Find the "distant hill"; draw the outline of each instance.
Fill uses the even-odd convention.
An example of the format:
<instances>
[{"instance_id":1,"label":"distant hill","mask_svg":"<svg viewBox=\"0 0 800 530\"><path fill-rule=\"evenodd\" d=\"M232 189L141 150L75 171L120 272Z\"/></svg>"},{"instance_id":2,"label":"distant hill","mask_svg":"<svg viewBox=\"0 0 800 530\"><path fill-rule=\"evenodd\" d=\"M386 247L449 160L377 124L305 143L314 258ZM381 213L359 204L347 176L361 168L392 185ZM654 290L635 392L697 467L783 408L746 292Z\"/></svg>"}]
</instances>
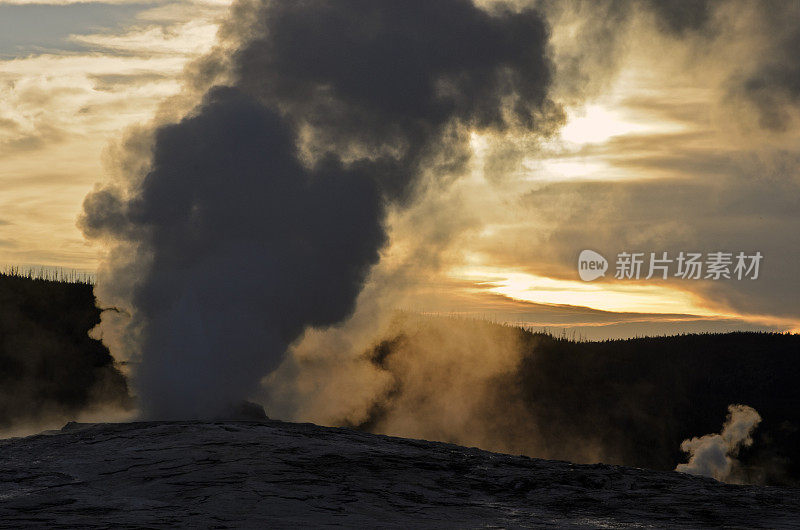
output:
<instances>
[{"instance_id":1,"label":"distant hill","mask_svg":"<svg viewBox=\"0 0 800 530\"><path fill-rule=\"evenodd\" d=\"M604 446L614 448L626 465L670 470L686 458L679 449L682 439L719 432L728 404L746 404L756 409L763 419L755 434L755 444L740 455L742 479L776 484L797 482L800 477L800 339L797 335L757 333L730 333L648 338L599 342L578 343L539 336L530 337L530 351L522 363L516 382L525 401L535 404L537 421L560 427L546 431L555 445L562 438L589 436Z\"/></svg>"},{"instance_id":2,"label":"distant hill","mask_svg":"<svg viewBox=\"0 0 800 530\"><path fill-rule=\"evenodd\" d=\"M393 381L357 423L341 420L338 424L375 432L478 446L489 450L586 463L597 462L669 470L687 459L679 448L683 439L719 432L729 404L740 403L754 407L764 419L754 434L754 444L740 453L736 480L777 485L800 485L800 336L788 334L746 333L690 335L595 342L582 342L481 321L405 315L387 336L365 355L369 362ZM66 281L0 273L0 429L78 419L85 411L106 405L122 410L132 406L128 385L105 346L87 334L101 319L91 284L75 277Z\"/></svg>"},{"instance_id":3,"label":"distant hill","mask_svg":"<svg viewBox=\"0 0 800 530\"><path fill-rule=\"evenodd\" d=\"M376 400L366 420L354 426L369 431L422 437L480 446L487 449L581 462L601 462L665 470L687 460L679 446L684 439L720 432L729 404L744 404L755 408L764 419L754 434L754 444L740 453L736 479L745 482L800 485L800 335L755 333L703 334L592 342L578 342L516 328L477 321L435 318L407 318L397 326L395 334L375 347L368 355L374 366L391 374L394 384ZM449 416L427 421L431 410L441 410ZM432 421L449 427L440 430Z\"/></svg>"},{"instance_id":4,"label":"distant hill","mask_svg":"<svg viewBox=\"0 0 800 530\"><path fill-rule=\"evenodd\" d=\"M79 277L51 279L19 274L0 274L0 430L19 425L30 425L73 419L81 412L96 406L130 407L131 401L126 380L115 366L108 350L100 341L89 337L88 333L100 320L101 312L96 306L92 285Z\"/></svg>"}]
</instances>

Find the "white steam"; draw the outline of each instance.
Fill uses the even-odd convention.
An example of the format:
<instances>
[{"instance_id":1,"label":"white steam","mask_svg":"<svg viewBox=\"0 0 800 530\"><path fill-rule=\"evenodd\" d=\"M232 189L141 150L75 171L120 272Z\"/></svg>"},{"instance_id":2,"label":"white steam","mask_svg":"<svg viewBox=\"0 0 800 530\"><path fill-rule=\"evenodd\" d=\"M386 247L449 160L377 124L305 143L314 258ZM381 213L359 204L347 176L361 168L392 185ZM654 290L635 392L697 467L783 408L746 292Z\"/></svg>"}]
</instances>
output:
<instances>
[{"instance_id":1,"label":"white steam","mask_svg":"<svg viewBox=\"0 0 800 530\"><path fill-rule=\"evenodd\" d=\"M734 404L728 407L729 412L720 434L710 434L685 440L681 443L681 449L690 455L688 463L680 464L676 467L676 471L691 474L711 477L723 482L729 480L737 463L736 457L741 447L749 447L753 442L751 435L761 421L761 417L755 409L745 405Z\"/></svg>"}]
</instances>

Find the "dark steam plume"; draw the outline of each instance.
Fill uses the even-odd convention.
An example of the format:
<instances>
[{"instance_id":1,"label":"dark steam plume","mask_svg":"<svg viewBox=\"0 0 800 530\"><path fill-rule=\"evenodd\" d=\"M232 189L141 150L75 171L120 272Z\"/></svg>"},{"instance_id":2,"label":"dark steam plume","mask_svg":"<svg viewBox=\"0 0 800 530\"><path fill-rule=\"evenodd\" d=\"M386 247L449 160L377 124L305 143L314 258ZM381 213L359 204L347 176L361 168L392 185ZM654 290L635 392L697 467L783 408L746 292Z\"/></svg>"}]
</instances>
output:
<instances>
[{"instance_id":1,"label":"dark steam plume","mask_svg":"<svg viewBox=\"0 0 800 530\"><path fill-rule=\"evenodd\" d=\"M287 348L307 326L326 326L346 319L385 240L384 223L386 204L411 201L423 175L452 174L467 157L469 131L521 127L543 133L561 120L560 110L547 98L552 68L546 56L547 26L536 10L486 12L467 0L421 1L309 1L239 2L225 31L230 40L240 43L224 62L230 65L231 86L211 88L196 109L177 124L162 125L155 133L151 164L143 179L131 174L122 184L100 188L86 198L80 223L87 236L110 241L110 256L98 280L125 300L132 313L126 335L140 359L136 380L145 414L151 417L209 416L252 394L263 376L276 367Z\"/></svg>"}]
</instances>

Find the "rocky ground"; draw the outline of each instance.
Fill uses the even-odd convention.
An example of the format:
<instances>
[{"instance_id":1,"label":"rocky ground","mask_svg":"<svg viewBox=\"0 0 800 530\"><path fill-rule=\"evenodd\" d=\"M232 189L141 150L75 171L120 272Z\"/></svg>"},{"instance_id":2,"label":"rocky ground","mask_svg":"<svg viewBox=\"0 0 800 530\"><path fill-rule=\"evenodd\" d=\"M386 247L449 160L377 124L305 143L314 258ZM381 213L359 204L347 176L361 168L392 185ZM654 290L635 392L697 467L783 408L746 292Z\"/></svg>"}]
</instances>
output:
<instances>
[{"instance_id":1,"label":"rocky ground","mask_svg":"<svg viewBox=\"0 0 800 530\"><path fill-rule=\"evenodd\" d=\"M671 472L660 472L604 465L581 465L499 454L447 444L395 438L305 424L267 422L165 422L113 424L71 424L60 431L0 441L0 527L28 526L105 527L178 526L201 527L315 527L332 525L398 527L697 527L704 526L785 528L800 527L800 491L724 484L708 479Z\"/></svg>"}]
</instances>

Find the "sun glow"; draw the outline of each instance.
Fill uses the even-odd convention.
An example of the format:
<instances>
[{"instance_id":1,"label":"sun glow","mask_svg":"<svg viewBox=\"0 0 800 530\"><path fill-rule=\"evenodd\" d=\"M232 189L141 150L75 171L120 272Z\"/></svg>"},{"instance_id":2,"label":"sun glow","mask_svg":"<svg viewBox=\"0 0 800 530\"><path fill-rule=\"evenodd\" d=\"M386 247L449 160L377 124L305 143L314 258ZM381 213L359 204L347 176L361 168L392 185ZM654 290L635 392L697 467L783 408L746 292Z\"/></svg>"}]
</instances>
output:
<instances>
[{"instance_id":1,"label":"sun glow","mask_svg":"<svg viewBox=\"0 0 800 530\"><path fill-rule=\"evenodd\" d=\"M567 123L561 130L560 136L562 140L576 144L602 143L607 141L612 137L631 134L650 132L654 126L633 120L616 110L597 104L591 104L579 109L568 112L569 117Z\"/></svg>"},{"instance_id":2,"label":"sun glow","mask_svg":"<svg viewBox=\"0 0 800 530\"><path fill-rule=\"evenodd\" d=\"M687 314L705 317L735 317L736 315L722 314L702 306L700 299L688 292L658 285L636 285L608 283L593 283L556 279L509 270L486 267L472 267L453 271L456 277L474 282L481 289L517 300L535 303L582 306L604 311L661 314Z\"/></svg>"}]
</instances>

